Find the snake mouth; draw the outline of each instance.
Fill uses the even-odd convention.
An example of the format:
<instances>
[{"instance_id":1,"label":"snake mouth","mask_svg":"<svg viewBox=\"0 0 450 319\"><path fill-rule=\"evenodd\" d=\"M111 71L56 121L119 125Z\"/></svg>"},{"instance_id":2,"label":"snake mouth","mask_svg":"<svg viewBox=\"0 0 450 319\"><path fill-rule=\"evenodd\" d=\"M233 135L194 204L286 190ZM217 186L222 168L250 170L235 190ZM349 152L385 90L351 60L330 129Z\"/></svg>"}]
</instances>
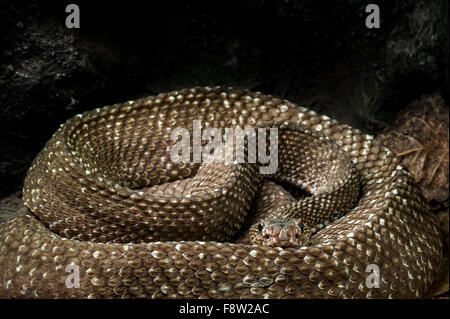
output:
<instances>
[{"instance_id":1,"label":"snake mouth","mask_svg":"<svg viewBox=\"0 0 450 319\"><path fill-rule=\"evenodd\" d=\"M294 247L299 246L295 243L294 243L290 240L283 240L278 236L271 236L265 235L264 240L265 240L265 244L266 246L275 247Z\"/></svg>"}]
</instances>

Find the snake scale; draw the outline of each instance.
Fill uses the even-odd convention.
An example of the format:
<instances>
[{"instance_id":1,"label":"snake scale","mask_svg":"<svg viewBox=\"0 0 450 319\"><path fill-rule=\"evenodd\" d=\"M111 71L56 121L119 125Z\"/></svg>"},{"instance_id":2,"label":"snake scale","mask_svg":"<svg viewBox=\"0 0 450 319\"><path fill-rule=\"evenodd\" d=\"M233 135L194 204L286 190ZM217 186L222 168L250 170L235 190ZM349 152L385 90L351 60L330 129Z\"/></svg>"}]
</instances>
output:
<instances>
[{"instance_id":1,"label":"snake scale","mask_svg":"<svg viewBox=\"0 0 450 319\"><path fill-rule=\"evenodd\" d=\"M393 153L357 130L294 103L257 92L219 87L205 87L180 90L101 108L75 116L60 127L35 159L24 181L23 197L26 208L15 217L0 225L0 298L10 298L415 298L424 296L432 282L440 264L442 248L436 219L407 171ZM277 126L279 130L279 173L273 174L274 181L264 182L256 164L203 164L170 161L169 153L175 142L169 138L174 127L192 128L192 120L201 120L203 126L212 128ZM346 207L333 220L318 227L310 242L299 247L277 247L234 240L253 210L258 216L266 211L293 213L299 202L308 203L300 208L301 219L319 223L318 213L323 210L330 218L338 205ZM339 177L344 166L358 176L357 184L351 176L345 192L342 180L322 193L317 189ZM310 195L298 202L286 191L275 183L279 180L300 186ZM378 267L378 285L368 285L369 265ZM296 165L305 160L312 162L309 166ZM311 198L319 201L320 205L315 205ZM345 193L353 187L352 195Z\"/></svg>"}]
</instances>

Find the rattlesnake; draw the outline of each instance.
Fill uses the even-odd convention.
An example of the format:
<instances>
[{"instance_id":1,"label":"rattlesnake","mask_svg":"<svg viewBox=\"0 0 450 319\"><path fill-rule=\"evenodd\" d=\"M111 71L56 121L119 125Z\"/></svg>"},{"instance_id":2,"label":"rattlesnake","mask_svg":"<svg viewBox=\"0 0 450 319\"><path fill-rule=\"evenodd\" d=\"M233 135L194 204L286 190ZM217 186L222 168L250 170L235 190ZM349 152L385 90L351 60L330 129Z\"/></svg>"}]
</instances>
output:
<instances>
[{"instance_id":1,"label":"rattlesnake","mask_svg":"<svg viewBox=\"0 0 450 319\"><path fill-rule=\"evenodd\" d=\"M436 218L429 211L428 205L412 182L412 178L393 153L357 130L290 102L257 92L218 87L181 90L97 109L74 117L60 127L33 162L24 183L23 196L26 207L14 218L0 225L0 297L143 298L306 298L336 297L377 298L422 297L431 285L440 262L442 250ZM320 207L303 206L301 218L318 222L317 211L330 209L337 202L344 206L353 198L357 201L343 213L327 214L335 219L318 227L310 242L299 247L272 247L234 240L247 219L248 211L268 210L293 212L292 196L273 182L263 183L257 164L229 164L226 171L207 164L199 171L199 163L173 163L168 155L174 143L169 136L175 127L192 127L193 119L202 120L204 127L269 127L272 123L281 130L280 149L285 142L291 145L280 156L280 167L295 167L301 155L317 164L321 154L302 150L309 135L336 146L355 170L361 195L356 197L327 191L322 194ZM288 181L314 193L311 181L300 180L298 175ZM299 174L318 173L322 165L313 165ZM331 164L324 172L338 165L330 159ZM295 135L295 125L303 128Z\"/></svg>"}]
</instances>

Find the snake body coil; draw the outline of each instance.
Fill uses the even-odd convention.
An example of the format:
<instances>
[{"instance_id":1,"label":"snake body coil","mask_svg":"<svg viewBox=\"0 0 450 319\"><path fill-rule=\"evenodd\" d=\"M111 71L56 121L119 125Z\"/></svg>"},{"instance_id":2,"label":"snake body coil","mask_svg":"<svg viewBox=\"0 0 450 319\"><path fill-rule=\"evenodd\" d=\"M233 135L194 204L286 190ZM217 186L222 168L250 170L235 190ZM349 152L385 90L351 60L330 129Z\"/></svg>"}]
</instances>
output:
<instances>
[{"instance_id":1,"label":"snake body coil","mask_svg":"<svg viewBox=\"0 0 450 319\"><path fill-rule=\"evenodd\" d=\"M378 298L422 297L429 288L438 269L442 249L436 220L408 173L393 153L357 130L290 102L259 93L218 87L186 89L102 108L74 117L61 126L34 161L25 179L23 197L28 210L0 225L0 297L149 298L310 298L335 297ZM301 180L300 186L314 194L301 207L302 218L319 223L318 213L322 211L339 219L329 223L312 236L313 246L286 248L228 242L243 225L248 211L256 205L258 211L299 209L278 186L270 182L264 184L257 165L213 165L193 163L173 163L169 156L175 142L170 137L174 127L185 127L192 133L194 120L201 120L205 128L258 127L276 122L281 132L279 160L281 171L290 169L299 173L290 179L278 172L278 178L294 184ZM347 187L318 192L308 174L316 174L323 184L327 182L326 172L344 178L343 167L357 173L338 183ZM311 136L338 149L332 152L313 151ZM367 278L377 268L378 283ZM340 151L351 165L341 165ZM297 164L311 157L312 164ZM335 215L338 205L346 210ZM275 190L282 197L270 196Z\"/></svg>"}]
</instances>

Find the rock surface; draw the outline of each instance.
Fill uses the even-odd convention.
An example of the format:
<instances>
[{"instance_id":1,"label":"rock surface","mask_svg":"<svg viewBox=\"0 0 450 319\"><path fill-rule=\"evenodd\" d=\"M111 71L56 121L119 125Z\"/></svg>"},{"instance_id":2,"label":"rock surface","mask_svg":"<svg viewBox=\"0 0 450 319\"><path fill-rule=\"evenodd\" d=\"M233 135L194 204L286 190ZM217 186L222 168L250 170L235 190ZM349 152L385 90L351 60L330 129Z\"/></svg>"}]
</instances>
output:
<instances>
[{"instance_id":1,"label":"rock surface","mask_svg":"<svg viewBox=\"0 0 450 319\"><path fill-rule=\"evenodd\" d=\"M24 205L23 201L21 197L21 191L19 191L11 194L10 195L0 199L0 223L4 222L5 221L16 216L20 209L24 207Z\"/></svg>"},{"instance_id":2,"label":"rock surface","mask_svg":"<svg viewBox=\"0 0 450 319\"><path fill-rule=\"evenodd\" d=\"M442 203L449 200L449 109L444 100L438 95L432 95L428 96L424 96L419 99L412 102L398 115L392 128L378 135L376 139L383 144L396 153L411 173L426 199L430 202Z\"/></svg>"}]
</instances>

